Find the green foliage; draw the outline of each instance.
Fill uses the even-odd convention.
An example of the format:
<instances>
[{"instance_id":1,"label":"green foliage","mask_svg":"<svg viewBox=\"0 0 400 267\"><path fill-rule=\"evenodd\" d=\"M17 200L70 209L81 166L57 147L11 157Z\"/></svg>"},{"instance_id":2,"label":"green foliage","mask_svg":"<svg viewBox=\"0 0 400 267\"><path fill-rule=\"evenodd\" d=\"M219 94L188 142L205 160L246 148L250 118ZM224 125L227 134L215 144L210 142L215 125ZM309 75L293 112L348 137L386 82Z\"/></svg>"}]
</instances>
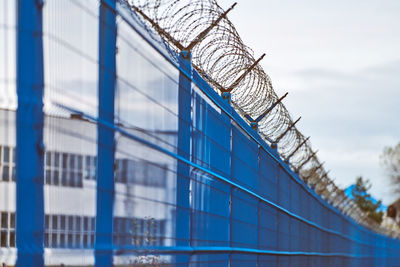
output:
<instances>
[{"instance_id":1,"label":"green foliage","mask_svg":"<svg viewBox=\"0 0 400 267\"><path fill-rule=\"evenodd\" d=\"M399 142L396 146L392 147L385 147L381 156L380 155L381 162L387 174L390 178L395 190L399 193L400 193L400 144Z\"/></svg>"},{"instance_id":2,"label":"green foliage","mask_svg":"<svg viewBox=\"0 0 400 267\"><path fill-rule=\"evenodd\" d=\"M367 213L369 218L370 218L380 224L382 222L383 212L378 210L381 206L381 202L380 200L376 203L373 202L371 196L368 192L368 191L371 187L370 181L368 179L364 180L361 176L357 178L355 186L352 189L351 193L353 197L355 202L361 210Z\"/></svg>"}]
</instances>

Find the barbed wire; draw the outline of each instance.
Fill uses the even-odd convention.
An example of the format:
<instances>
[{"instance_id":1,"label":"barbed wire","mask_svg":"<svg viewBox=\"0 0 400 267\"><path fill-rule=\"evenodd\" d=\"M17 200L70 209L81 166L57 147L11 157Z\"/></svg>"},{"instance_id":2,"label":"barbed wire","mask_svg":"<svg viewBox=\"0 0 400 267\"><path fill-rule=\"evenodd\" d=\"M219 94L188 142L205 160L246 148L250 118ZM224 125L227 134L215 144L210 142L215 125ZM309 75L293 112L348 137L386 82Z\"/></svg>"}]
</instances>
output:
<instances>
[{"instance_id":1,"label":"barbed wire","mask_svg":"<svg viewBox=\"0 0 400 267\"><path fill-rule=\"evenodd\" d=\"M330 203L366 226L380 232L389 233L378 227L377 223L371 221L366 214L354 207L354 202L346 197L343 190L339 189L328 175L312 147L309 139L302 134L295 125L299 120L294 121L281 101L285 96L279 98L275 92L270 78L265 72L259 63L263 59L264 55L256 59L252 50L247 46L243 42L231 21L227 18L227 14L235 7L236 3L226 10L222 9L215 0L118 0L121 4L135 13L150 32L156 32L173 51L170 55L178 62L177 55L184 51L191 53L193 67L212 87L219 94L230 101L232 105L244 119L253 126L270 146L277 149L279 153L302 178L305 182Z\"/></svg>"}]
</instances>

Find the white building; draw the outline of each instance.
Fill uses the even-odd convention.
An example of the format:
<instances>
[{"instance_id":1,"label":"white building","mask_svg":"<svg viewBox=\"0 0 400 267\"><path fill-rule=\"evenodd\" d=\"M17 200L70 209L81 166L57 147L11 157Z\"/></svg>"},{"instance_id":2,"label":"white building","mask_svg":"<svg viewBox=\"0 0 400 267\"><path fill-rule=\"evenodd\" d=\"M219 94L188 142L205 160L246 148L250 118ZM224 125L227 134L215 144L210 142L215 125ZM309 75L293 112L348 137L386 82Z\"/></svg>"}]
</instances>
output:
<instances>
[{"instance_id":1,"label":"white building","mask_svg":"<svg viewBox=\"0 0 400 267\"><path fill-rule=\"evenodd\" d=\"M45 163L45 184L44 188L45 202L45 256L46 264L92 264L94 260L93 253L96 206L96 182L95 178L96 162L96 124L76 116L70 117L47 117L45 125L45 142L46 146ZM116 135L117 145L115 169L114 232L114 245L136 245L145 246L170 245L173 240L164 238L173 236L172 223L174 216L173 204L175 200L175 161L161 156L149 155L148 149L122 137ZM16 255L15 244L15 209L15 111L0 109L0 247L0 263L14 264ZM176 143L176 133L170 132L161 133L157 132L156 136L162 136L161 140L167 140L171 143ZM137 135L148 138L154 134L138 129L130 129ZM136 158L130 155L141 155Z\"/></svg>"}]
</instances>

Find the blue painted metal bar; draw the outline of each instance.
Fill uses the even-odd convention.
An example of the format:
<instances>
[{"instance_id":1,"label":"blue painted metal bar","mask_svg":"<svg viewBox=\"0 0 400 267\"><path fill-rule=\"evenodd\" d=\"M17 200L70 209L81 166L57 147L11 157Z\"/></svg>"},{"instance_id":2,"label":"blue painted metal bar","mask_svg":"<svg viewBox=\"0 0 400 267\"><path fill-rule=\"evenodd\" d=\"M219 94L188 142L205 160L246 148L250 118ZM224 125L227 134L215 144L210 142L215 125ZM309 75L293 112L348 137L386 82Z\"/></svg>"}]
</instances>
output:
<instances>
[{"instance_id":1,"label":"blue painted metal bar","mask_svg":"<svg viewBox=\"0 0 400 267\"><path fill-rule=\"evenodd\" d=\"M191 221L190 200L190 166L179 160L177 164L176 199L175 237L177 246L190 246L190 225ZM180 72L179 77L178 104L178 126L177 155L190 161L191 133L191 79L187 77L184 73ZM191 74L191 56L190 52L182 51L179 58L180 67L187 73ZM190 255L181 255L176 257L177 264L182 265L186 265L189 261Z\"/></svg>"},{"instance_id":2,"label":"blue painted metal bar","mask_svg":"<svg viewBox=\"0 0 400 267\"><path fill-rule=\"evenodd\" d=\"M16 220L17 266L21 267L32 266L44 266L44 194L43 190L44 180L44 147L43 138L44 118L43 105L44 83L43 56L42 23L42 11L43 5L42 1L32 0L20 1L17 9L17 87L18 103L16 123L17 163L16 206Z\"/></svg>"},{"instance_id":3,"label":"blue painted metal bar","mask_svg":"<svg viewBox=\"0 0 400 267\"><path fill-rule=\"evenodd\" d=\"M257 249L238 247L230 247L208 246L199 246L193 247L189 246L161 247L154 246L150 247L143 247L143 248L135 246L124 246L121 248L116 250L115 255L131 255L132 253L139 254L147 254L150 252L153 254L168 254L191 253L211 253L209 254L217 253L238 253L253 254L268 255L297 256L301 255L306 256L333 257L360 258L375 258L376 256L372 254L371 255L365 254L337 253L333 252L333 253L297 251L291 251L269 250Z\"/></svg>"},{"instance_id":4,"label":"blue painted metal bar","mask_svg":"<svg viewBox=\"0 0 400 267\"><path fill-rule=\"evenodd\" d=\"M114 195L114 166L115 150L114 129L108 128L101 124L98 124L97 147L97 183L96 216L95 262L95 266L100 267L112 266L113 260L112 250L113 234L113 217ZM107 0L109 1L101 1L100 8L99 35L99 65L98 88L99 105L98 106L98 115L100 119L110 124L114 124L114 106L116 75L116 36L117 32L116 25L116 15L114 11L115 1Z\"/></svg>"}]
</instances>

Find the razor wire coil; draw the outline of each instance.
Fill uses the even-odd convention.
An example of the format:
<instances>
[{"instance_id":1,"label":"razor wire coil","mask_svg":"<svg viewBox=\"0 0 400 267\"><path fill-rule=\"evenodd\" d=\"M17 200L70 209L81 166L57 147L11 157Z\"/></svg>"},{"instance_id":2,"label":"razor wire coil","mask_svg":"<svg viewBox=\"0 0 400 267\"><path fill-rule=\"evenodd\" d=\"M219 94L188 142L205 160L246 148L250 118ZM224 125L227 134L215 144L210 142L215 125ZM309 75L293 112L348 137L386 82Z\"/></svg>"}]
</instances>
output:
<instances>
[{"instance_id":1,"label":"razor wire coil","mask_svg":"<svg viewBox=\"0 0 400 267\"><path fill-rule=\"evenodd\" d=\"M243 42L232 22L228 19L227 14L236 4L225 10L221 8L215 0L119 0L119 2L137 16L142 22L148 31L162 37L162 42L172 49L171 57L178 62L177 55L184 51L191 53L193 67L212 87L218 94L229 93L231 98L231 104L240 115L246 120L262 117L258 122L257 127L258 132L269 145L276 146L280 155L289 162L292 169L299 173L300 177L323 198L364 225L376 231L388 234L385 229L380 228L378 224L370 220L345 194L343 190L339 189L328 175L321 162L312 148L311 143L299 130L295 125L294 121L274 90L271 79L265 72L259 63L263 56L257 60L254 56L254 52L247 46ZM267 112L275 102L276 106Z\"/></svg>"}]
</instances>

